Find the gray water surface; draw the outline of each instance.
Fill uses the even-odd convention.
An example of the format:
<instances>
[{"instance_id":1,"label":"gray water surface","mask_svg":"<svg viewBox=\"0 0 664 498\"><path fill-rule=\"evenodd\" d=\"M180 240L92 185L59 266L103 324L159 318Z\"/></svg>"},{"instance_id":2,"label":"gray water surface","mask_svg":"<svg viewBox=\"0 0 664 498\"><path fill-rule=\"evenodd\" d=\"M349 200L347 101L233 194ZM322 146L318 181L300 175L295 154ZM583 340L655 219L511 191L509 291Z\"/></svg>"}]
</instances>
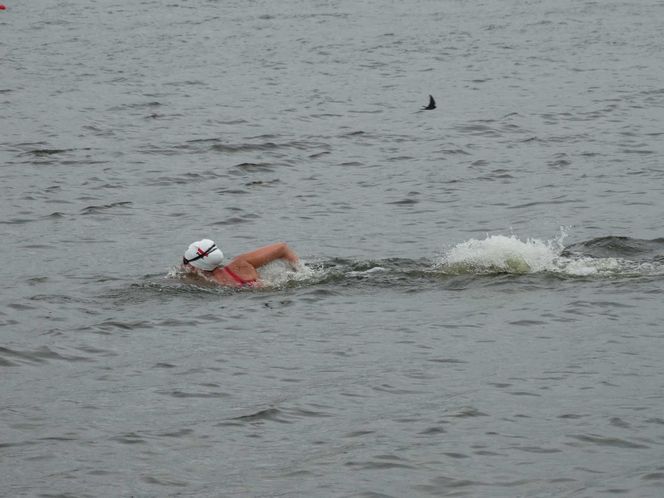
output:
<instances>
[{"instance_id":1,"label":"gray water surface","mask_svg":"<svg viewBox=\"0 0 664 498\"><path fill-rule=\"evenodd\" d=\"M0 495L9 497L186 496L262 497L595 496L661 497L664 480L664 230L662 225L664 178L664 47L662 2L526 1L180 1L45 2L8 2L0 17L0 249L5 258L0 309ZM176 266L189 242L212 237L229 257L277 240L286 240L302 257L304 267L295 274L276 264L264 270L262 289L233 291L184 277ZM431 93L438 109L421 112Z\"/></svg>"}]
</instances>

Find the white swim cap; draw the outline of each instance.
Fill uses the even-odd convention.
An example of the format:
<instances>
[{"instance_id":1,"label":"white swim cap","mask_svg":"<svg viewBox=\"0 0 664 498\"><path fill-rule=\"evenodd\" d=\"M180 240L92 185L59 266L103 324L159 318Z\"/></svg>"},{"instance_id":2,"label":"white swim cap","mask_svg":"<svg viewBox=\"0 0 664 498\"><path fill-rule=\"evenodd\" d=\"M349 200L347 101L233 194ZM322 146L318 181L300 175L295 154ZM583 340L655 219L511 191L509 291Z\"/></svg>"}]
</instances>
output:
<instances>
[{"instance_id":1,"label":"white swim cap","mask_svg":"<svg viewBox=\"0 0 664 498\"><path fill-rule=\"evenodd\" d=\"M211 271L221 265L223 260L223 253L211 239L203 239L199 241L193 242L184 253L183 263L188 264L205 271Z\"/></svg>"}]
</instances>

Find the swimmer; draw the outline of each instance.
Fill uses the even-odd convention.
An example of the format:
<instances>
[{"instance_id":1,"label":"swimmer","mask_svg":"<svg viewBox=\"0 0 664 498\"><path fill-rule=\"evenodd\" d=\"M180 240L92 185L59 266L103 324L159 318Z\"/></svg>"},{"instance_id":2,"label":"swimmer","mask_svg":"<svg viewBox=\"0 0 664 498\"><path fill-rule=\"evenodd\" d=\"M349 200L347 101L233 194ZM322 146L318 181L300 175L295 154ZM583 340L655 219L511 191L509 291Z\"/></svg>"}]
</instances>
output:
<instances>
[{"instance_id":1,"label":"swimmer","mask_svg":"<svg viewBox=\"0 0 664 498\"><path fill-rule=\"evenodd\" d=\"M229 262L226 266L222 266L224 256L222 251L212 240L205 239L192 243L184 253L183 262L183 268L188 271L193 272L213 280L221 285L239 287L255 287L259 286L257 269L275 260L282 259L288 262L295 270L299 263L299 257L290 249L286 243L281 242L262 247L253 251L241 254Z\"/></svg>"}]
</instances>

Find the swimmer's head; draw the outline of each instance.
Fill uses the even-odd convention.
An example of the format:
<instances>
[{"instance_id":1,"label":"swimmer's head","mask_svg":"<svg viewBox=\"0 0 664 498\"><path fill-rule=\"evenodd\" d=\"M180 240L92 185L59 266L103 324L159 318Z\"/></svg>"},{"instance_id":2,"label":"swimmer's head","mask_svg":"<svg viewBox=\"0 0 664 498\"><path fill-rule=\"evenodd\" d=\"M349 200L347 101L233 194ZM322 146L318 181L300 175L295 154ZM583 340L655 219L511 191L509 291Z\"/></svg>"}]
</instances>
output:
<instances>
[{"instance_id":1,"label":"swimmer's head","mask_svg":"<svg viewBox=\"0 0 664 498\"><path fill-rule=\"evenodd\" d=\"M223 263L223 253L212 240L206 239L191 243L184 254L183 260L183 264L190 264L194 267L206 271L212 271Z\"/></svg>"}]
</instances>

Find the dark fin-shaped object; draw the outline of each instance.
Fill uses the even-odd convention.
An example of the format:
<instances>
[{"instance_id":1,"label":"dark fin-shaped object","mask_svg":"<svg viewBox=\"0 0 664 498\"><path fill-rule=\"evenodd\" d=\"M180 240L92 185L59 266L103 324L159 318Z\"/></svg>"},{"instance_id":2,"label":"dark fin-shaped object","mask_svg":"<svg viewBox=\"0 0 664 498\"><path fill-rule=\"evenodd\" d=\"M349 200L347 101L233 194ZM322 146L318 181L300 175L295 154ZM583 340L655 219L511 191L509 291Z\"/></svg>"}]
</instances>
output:
<instances>
[{"instance_id":1,"label":"dark fin-shaped object","mask_svg":"<svg viewBox=\"0 0 664 498\"><path fill-rule=\"evenodd\" d=\"M433 96L429 95L429 102L428 106L424 107L423 106L423 110L431 110L436 109L436 104L434 99Z\"/></svg>"}]
</instances>

